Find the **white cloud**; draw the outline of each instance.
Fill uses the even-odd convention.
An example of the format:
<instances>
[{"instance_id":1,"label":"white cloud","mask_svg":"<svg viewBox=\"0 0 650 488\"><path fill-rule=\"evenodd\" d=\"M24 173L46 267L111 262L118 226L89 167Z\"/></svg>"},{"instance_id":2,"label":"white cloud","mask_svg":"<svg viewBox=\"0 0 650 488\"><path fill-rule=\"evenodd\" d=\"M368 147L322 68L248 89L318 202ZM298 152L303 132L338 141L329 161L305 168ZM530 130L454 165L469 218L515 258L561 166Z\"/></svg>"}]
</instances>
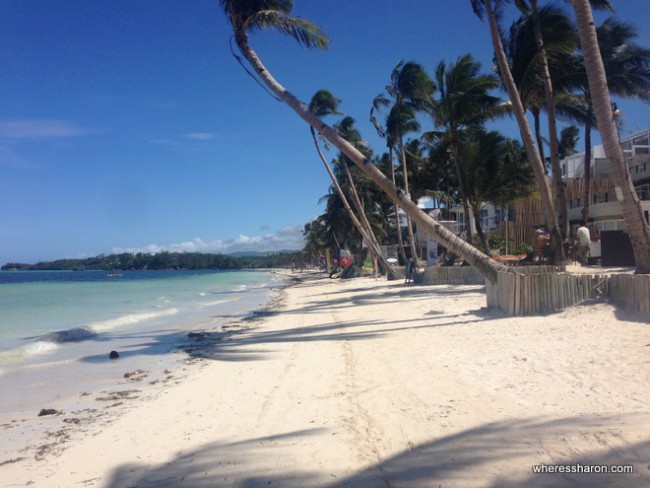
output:
<instances>
[{"instance_id":1,"label":"white cloud","mask_svg":"<svg viewBox=\"0 0 650 488\"><path fill-rule=\"evenodd\" d=\"M239 252L274 252L288 250L300 250L305 246L301 227L291 226L286 226L279 231L261 236L249 236L241 234L235 238L227 240L215 240L207 242L198 237L188 241L163 245L153 244L138 248L113 248L112 253L138 253L183 252L220 253L225 254Z\"/></svg>"},{"instance_id":2,"label":"white cloud","mask_svg":"<svg viewBox=\"0 0 650 488\"><path fill-rule=\"evenodd\" d=\"M11 139L42 139L65 138L75 137L85 135L93 132L79 127L69 122L61 120L33 119L24 119L22 120L0 120L0 137Z\"/></svg>"},{"instance_id":3,"label":"white cloud","mask_svg":"<svg viewBox=\"0 0 650 488\"><path fill-rule=\"evenodd\" d=\"M192 133L184 134L183 137L195 140L202 140L200 141L212 140L216 138L216 134L214 133L201 132L199 133Z\"/></svg>"}]
</instances>

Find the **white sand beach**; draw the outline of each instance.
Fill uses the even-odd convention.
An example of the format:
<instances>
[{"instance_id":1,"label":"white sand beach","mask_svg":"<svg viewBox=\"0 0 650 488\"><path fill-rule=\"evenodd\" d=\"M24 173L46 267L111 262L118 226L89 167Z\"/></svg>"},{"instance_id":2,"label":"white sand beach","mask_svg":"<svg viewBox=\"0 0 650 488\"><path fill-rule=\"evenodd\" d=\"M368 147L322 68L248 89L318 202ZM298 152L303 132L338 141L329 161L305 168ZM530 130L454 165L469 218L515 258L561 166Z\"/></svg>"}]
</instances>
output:
<instances>
[{"instance_id":1,"label":"white sand beach","mask_svg":"<svg viewBox=\"0 0 650 488\"><path fill-rule=\"evenodd\" d=\"M142 391L125 379L124 392L108 403L85 398L97 408L36 418L36 412L1 426L0 477L3 486L136 488L181 487L506 487L646 487L650 485L650 323L604 303L581 305L552 315L514 318L486 308L484 286L412 286L371 278L332 281L322 274L298 273L299 281L285 290L277 311L263 314L260 321L238 323L221 338L197 346L201 358L188 361L183 372L156 372L167 380ZM18 438L37 423L49 431L24 451ZM532 466L541 464L580 472L536 474ZM631 464L634 473L585 473L598 465L611 471Z\"/></svg>"}]
</instances>

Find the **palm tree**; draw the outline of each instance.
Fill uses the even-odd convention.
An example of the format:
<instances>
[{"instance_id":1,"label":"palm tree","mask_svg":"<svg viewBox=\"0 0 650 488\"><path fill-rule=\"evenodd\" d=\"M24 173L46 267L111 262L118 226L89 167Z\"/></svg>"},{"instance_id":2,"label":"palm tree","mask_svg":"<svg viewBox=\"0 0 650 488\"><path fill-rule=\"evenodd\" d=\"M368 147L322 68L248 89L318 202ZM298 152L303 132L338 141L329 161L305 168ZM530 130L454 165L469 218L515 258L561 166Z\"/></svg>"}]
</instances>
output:
<instances>
[{"instance_id":1,"label":"palm tree","mask_svg":"<svg viewBox=\"0 0 650 488\"><path fill-rule=\"evenodd\" d=\"M477 232L485 253L489 252L488 243L482 229L481 220L481 211L486 203L491 203L495 205L504 205L516 199L529 196L532 191L534 179L534 175L524 152L519 144L496 131L486 131L482 126L463 132L460 140L463 156L463 163L466 170L467 197L473 210Z\"/></svg>"},{"instance_id":2,"label":"palm tree","mask_svg":"<svg viewBox=\"0 0 650 488\"><path fill-rule=\"evenodd\" d=\"M568 234L568 210L565 189L558 154L558 144L556 121L556 105L550 68L550 64L557 64L558 59L571 55L577 49L578 39L574 25L562 10L557 7L549 5L539 9L537 0L517 0L518 7L526 14L511 27L507 44L507 53L511 63L511 69L525 108L529 107L534 118L536 136L541 158L544 162L543 140L540 130L540 110L546 108L548 116L549 139L552 174L555 191L555 204L561 233L564 239Z\"/></svg>"},{"instance_id":3,"label":"palm tree","mask_svg":"<svg viewBox=\"0 0 650 488\"><path fill-rule=\"evenodd\" d=\"M481 18L486 15L490 28L491 38L500 72L505 86L512 104L512 110L517 121L528 157L531 162L542 199L542 206L551 237L550 244L552 255L552 261L557 264L566 262L566 256L564 251L563 240L559 227L557 215L554 209L552 192L548 181L546 177L544 164L536 147L533 135L525 115L525 111L509 68L501 37L500 31L492 5L495 0L471 0L475 14ZM495 5L499 6L500 2Z\"/></svg>"},{"instance_id":4,"label":"palm tree","mask_svg":"<svg viewBox=\"0 0 650 488\"><path fill-rule=\"evenodd\" d=\"M560 135L558 150L559 156L561 160L573 154L577 153L577 147L579 139L579 128L574 125L570 125L565 127L561 130Z\"/></svg>"},{"instance_id":5,"label":"palm tree","mask_svg":"<svg viewBox=\"0 0 650 488\"><path fill-rule=\"evenodd\" d=\"M487 120L503 113L503 106L500 99L488 93L499 86L495 75L480 75L481 66L469 53L458 58L456 62L447 66L444 60L440 62L435 71L434 79L439 92L439 97L434 103L432 113L436 128L446 128L447 134L452 152L452 157L458 181L461 201L464 209L467 237L468 242L472 242L468 196L468 191L464 167L461 155L461 145L460 138L462 130L478 126Z\"/></svg>"},{"instance_id":6,"label":"palm tree","mask_svg":"<svg viewBox=\"0 0 650 488\"><path fill-rule=\"evenodd\" d=\"M421 167L418 179L419 191L434 198L437 203L436 208L447 208L461 205L458 188L457 173L450 155L452 151L446 133L431 131L422 135L421 139L424 149L429 153Z\"/></svg>"},{"instance_id":7,"label":"palm tree","mask_svg":"<svg viewBox=\"0 0 650 488\"><path fill-rule=\"evenodd\" d=\"M304 225L303 235L305 242L304 253L312 257L317 264L320 256L329 245L329 238L325 224L320 217Z\"/></svg>"},{"instance_id":8,"label":"palm tree","mask_svg":"<svg viewBox=\"0 0 650 488\"><path fill-rule=\"evenodd\" d=\"M389 273L390 267L383 257L378 243L362 209L356 204L356 209L359 214L359 219L352 209L339 183L322 152L318 141L318 137L314 128L310 126L311 133L316 149L337 192L341 202L348 213L352 222L367 243L373 257L377 259L382 272ZM340 100L336 99L331 93L325 90L319 90L312 98L309 106L309 110L316 115L320 117L332 114L339 114L338 107ZM352 182L352 190L356 191ZM359 197L355 195L356 199L355 204Z\"/></svg>"},{"instance_id":9,"label":"palm tree","mask_svg":"<svg viewBox=\"0 0 650 488\"><path fill-rule=\"evenodd\" d=\"M333 161L337 163L336 167L346 175L340 178L347 180L347 187L352 197L352 201L362 225L366 232L370 241L369 245L377 250L376 257L382 270L384 270L390 279L398 279L401 275L395 272L386 260L381 252L380 247L366 213L366 206L362 202L357 190L357 186L350 170L350 165L353 164L345 154L342 153ZM363 141L359 132L354 126L355 120L351 117L347 116L334 125L334 126L342 137L356 148L367 156L370 156L370 151L365 141Z\"/></svg>"},{"instance_id":10,"label":"palm tree","mask_svg":"<svg viewBox=\"0 0 650 488\"><path fill-rule=\"evenodd\" d=\"M363 237L359 230L353 223L349 216L349 214L344 206L339 194L331 185L327 194L319 199L319 203L325 203L325 208L324 213L320 216L325 224L328 232L332 236L336 249L343 249L352 251L356 253L361 247L360 243Z\"/></svg>"},{"instance_id":11,"label":"palm tree","mask_svg":"<svg viewBox=\"0 0 650 488\"><path fill-rule=\"evenodd\" d=\"M294 38L309 47L327 48L328 39L318 26L308 21L290 16L294 2L290 0L220 0L221 5L233 28L235 41L241 53L267 88L343 153L370 178L426 232L433 236L452 252L459 255L472 264L491 282L496 283L498 271L508 271L505 266L496 262L459 238L425 213L372 164L370 160L338 134L335 130L309 111L307 106L299 100L273 77L249 44L249 32L259 29L275 29Z\"/></svg>"},{"instance_id":12,"label":"palm tree","mask_svg":"<svg viewBox=\"0 0 650 488\"><path fill-rule=\"evenodd\" d=\"M609 94L607 79L596 31L591 8L588 0L571 0L576 16L585 66L589 82L591 97L605 153L612 169L613 180L622 193L622 211L627 224L635 259L637 273L650 273L650 226L644 217L640 202L633 185L620 143Z\"/></svg>"},{"instance_id":13,"label":"palm tree","mask_svg":"<svg viewBox=\"0 0 650 488\"><path fill-rule=\"evenodd\" d=\"M605 20L597 29L597 35L606 75L609 92L622 97L638 99L647 103L650 99L650 50L639 46L632 42L637 35L633 27L610 17ZM583 114L583 119L585 123L585 158L584 162L585 184L583 218L586 222L589 214L591 169L591 127L598 128L595 119L591 94L583 56L578 55L575 59L577 68L574 72L577 76L580 89L584 98L583 104L586 108Z\"/></svg>"},{"instance_id":14,"label":"palm tree","mask_svg":"<svg viewBox=\"0 0 650 488\"><path fill-rule=\"evenodd\" d=\"M416 110L422 110L431 103L431 95L434 90L434 86L422 66L416 63L399 61L391 74L391 81L385 88L387 96L381 94L374 99L371 114L371 119L381 134L381 129L379 127L373 112L382 108L390 107L389 113L386 120L385 136L390 146L395 144L398 148L401 163L404 189L408 198L411 198L404 138L407 133L420 131L420 126L416 119ZM407 215L407 228L412 257L419 259L411 222Z\"/></svg>"},{"instance_id":15,"label":"palm tree","mask_svg":"<svg viewBox=\"0 0 650 488\"><path fill-rule=\"evenodd\" d=\"M377 131L380 136L385 139L388 150L388 157L392 184L396 186L396 176L394 160L394 155L395 147L397 143L396 139L395 120L399 119L395 117L390 118L391 111L386 119L386 129L381 125L374 114L381 106L390 104L389 100L382 94L375 98L370 114L370 118ZM399 208L399 204L395 203L394 208L394 216L396 224L396 233L397 237L398 251L403 263L407 262L406 254L404 249Z\"/></svg>"},{"instance_id":16,"label":"palm tree","mask_svg":"<svg viewBox=\"0 0 650 488\"><path fill-rule=\"evenodd\" d=\"M353 177L349 167L352 163L343 153L335 160L338 168L342 169L345 174L344 178L347 182L347 186L351 194L353 203L362 223L378 249L379 245L366 214L365 209L360 197ZM361 135L354 126L355 120L351 117L347 116L334 125L342 137L352 144L359 150L365 154L371 153L366 144L361 138Z\"/></svg>"}]
</instances>

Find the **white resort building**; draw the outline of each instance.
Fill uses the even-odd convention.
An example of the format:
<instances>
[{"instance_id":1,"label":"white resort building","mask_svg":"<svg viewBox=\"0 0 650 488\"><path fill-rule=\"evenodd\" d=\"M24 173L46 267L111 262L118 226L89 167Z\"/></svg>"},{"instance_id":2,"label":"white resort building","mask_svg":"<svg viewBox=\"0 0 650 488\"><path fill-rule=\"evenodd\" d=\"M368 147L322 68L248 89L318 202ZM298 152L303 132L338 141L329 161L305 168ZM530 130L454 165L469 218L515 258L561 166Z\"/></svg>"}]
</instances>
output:
<instances>
[{"instance_id":1,"label":"white resort building","mask_svg":"<svg viewBox=\"0 0 650 488\"><path fill-rule=\"evenodd\" d=\"M627 225L623 218L620 204L621 196L611 181L609 163L605 157L602 145L597 145L592 148L591 159L591 192L588 221L595 241L591 254L592 258L599 258L601 254L600 236L603 236L603 247L613 248L608 254L607 249L602 249L604 266L607 254L615 255L613 261L607 257L608 265L632 265L631 245L626 233ZM650 127L621 139L621 144L646 220L650 221ZM534 216L527 215L523 224L521 215L517 215L515 206L503 207L486 204L481 210L481 225L486 234L497 232L503 234L503 230L510 228L511 236L518 235L518 243L532 241L534 225L544 225L543 217L540 211ZM584 196L584 166L585 152L571 155L560 162L567 190L568 208L571 236L583 218ZM434 212L437 218L444 217L446 227L460 235L465 228L464 216L462 208L456 207L445 209L442 215L430 206L431 202L424 198L418 205L429 213ZM423 233L417 236L419 246L430 265L435 264L437 259L436 242L430 237ZM405 214L401 225L406 226ZM470 222L473 231L475 222Z\"/></svg>"},{"instance_id":2,"label":"white resort building","mask_svg":"<svg viewBox=\"0 0 650 488\"><path fill-rule=\"evenodd\" d=\"M650 209L650 128L641 131L621 139L621 143L631 176L647 220ZM619 201L614 188L612 192L602 190L592 191L589 214L589 223L601 231L626 230L626 224L623 219ZM605 157L602 145L593 146L591 158L591 176L594 181L610 181L610 165ZM569 180L584 180L584 164L585 152L569 156L561 162L564 179ZM581 198L574 198L569 201L569 220L574 223L580 220L584 203Z\"/></svg>"}]
</instances>

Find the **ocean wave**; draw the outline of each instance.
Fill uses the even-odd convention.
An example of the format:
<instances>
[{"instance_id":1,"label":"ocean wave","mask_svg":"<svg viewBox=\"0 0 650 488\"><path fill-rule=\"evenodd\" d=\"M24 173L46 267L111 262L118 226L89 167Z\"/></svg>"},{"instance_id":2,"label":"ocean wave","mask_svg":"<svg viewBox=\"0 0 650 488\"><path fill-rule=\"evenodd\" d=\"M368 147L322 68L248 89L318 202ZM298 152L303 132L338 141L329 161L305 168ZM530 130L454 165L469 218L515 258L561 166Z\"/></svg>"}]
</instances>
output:
<instances>
[{"instance_id":1,"label":"ocean wave","mask_svg":"<svg viewBox=\"0 0 650 488\"><path fill-rule=\"evenodd\" d=\"M40 341L35 344L37 344L42 341L45 343L54 343L77 342L87 340L97 336L97 332L85 327L76 327L70 329L59 331L50 332L42 336Z\"/></svg>"},{"instance_id":2,"label":"ocean wave","mask_svg":"<svg viewBox=\"0 0 650 488\"><path fill-rule=\"evenodd\" d=\"M46 354L58 348L57 344L54 342L40 340L22 348L21 352L28 356L32 356Z\"/></svg>"},{"instance_id":3,"label":"ocean wave","mask_svg":"<svg viewBox=\"0 0 650 488\"><path fill-rule=\"evenodd\" d=\"M9 365L17 362L21 360L26 356L36 356L46 354L57 349L59 346L54 342L46 340L40 340L15 349L0 351L0 365Z\"/></svg>"},{"instance_id":4,"label":"ocean wave","mask_svg":"<svg viewBox=\"0 0 650 488\"><path fill-rule=\"evenodd\" d=\"M152 312L131 313L115 318L89 324L89 328L98 332L102 332L121 327L160 317L177 314L179 310L176 308L170 308L168 309Z\"/></svg>"},{"instance_id":5,"label":"ocean wave","mask_svg":"<svg viewBox=\"0 0 650 488\"><path fill-rule=\"evenodd\" d=\"M198 305L200 309L207 308L205 307L210 307L224 303L234 301L233 299L220 299L222 300L218 300L206 302L202 302Z\"/></svg>"}]
</instances>

